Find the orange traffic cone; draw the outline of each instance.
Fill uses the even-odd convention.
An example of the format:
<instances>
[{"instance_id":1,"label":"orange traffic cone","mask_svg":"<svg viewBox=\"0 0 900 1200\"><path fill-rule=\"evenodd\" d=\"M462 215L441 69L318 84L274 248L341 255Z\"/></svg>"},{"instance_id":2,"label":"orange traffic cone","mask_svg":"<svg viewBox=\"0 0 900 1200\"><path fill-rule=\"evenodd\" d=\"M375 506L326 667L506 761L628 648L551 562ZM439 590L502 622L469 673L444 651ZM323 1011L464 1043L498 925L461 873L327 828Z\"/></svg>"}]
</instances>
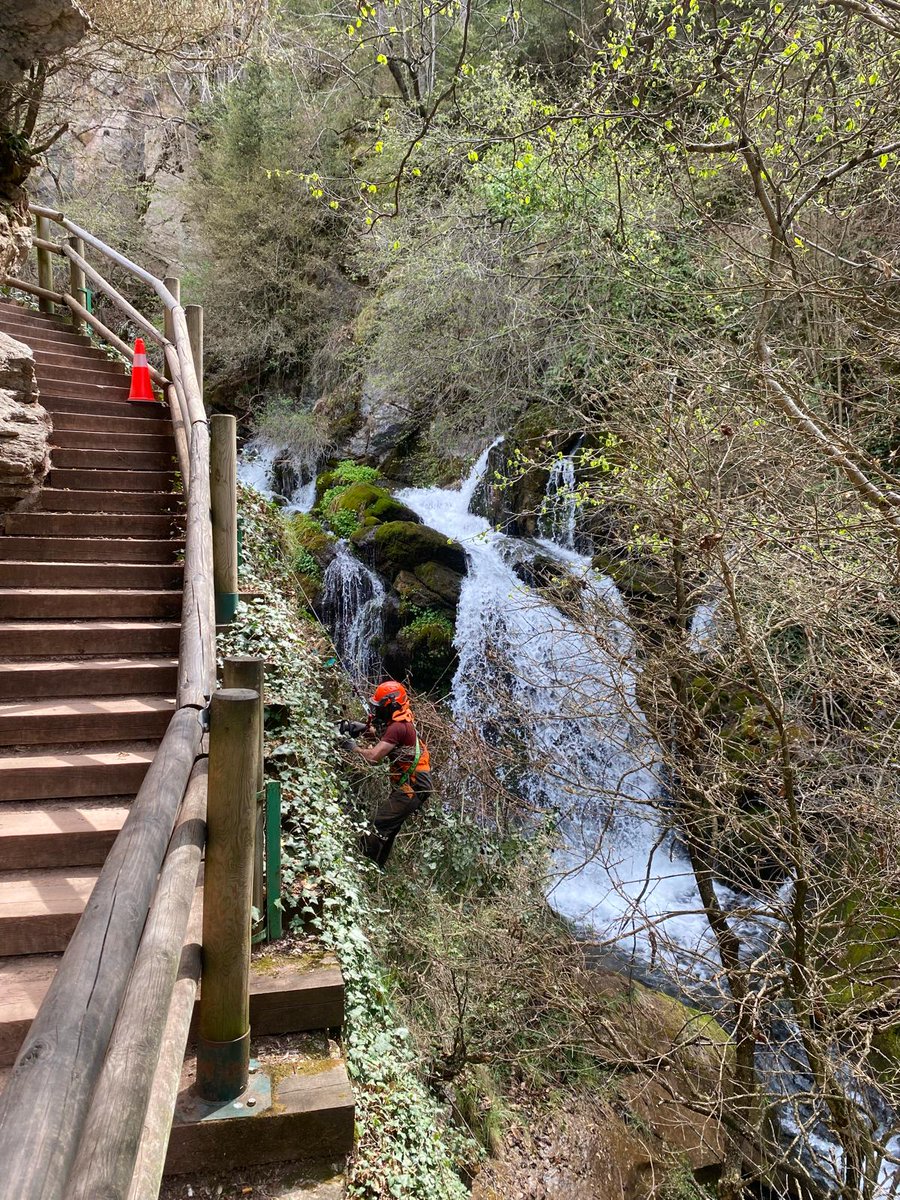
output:
<instances>
[{"instance_id":1,"label":"orange traffic cone","mask_svg":"<svg viewBox=\"0 0 900 1200\"><path fill-rule=\"evenodd\" d=\"M147 359L145 343L142 338L137 338L134 345L133 360L129 401L143 401L156 402L156 397L153 391Z\"/></svg>"}]
</instances>

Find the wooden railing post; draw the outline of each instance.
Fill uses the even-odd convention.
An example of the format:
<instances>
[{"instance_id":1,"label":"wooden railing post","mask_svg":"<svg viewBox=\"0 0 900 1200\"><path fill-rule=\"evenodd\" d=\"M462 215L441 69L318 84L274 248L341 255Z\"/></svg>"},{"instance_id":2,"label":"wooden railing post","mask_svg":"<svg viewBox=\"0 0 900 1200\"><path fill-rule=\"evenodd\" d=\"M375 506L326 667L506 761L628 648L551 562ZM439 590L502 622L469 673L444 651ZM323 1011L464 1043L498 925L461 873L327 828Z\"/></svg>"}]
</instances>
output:
<instances>
[{"instance_id":1,"label":"wooden railing post","mask_svg":"<svg viewBox=\"0 0 900 1200\"><path fill-rule=\"evenodd\" d=\"M203 336L204 330L202 305L185 305L185 315L190 343L195 367L196 378L201 398L202 399L204 386L203 382L204 358Z\"/></svg>"},{"instance_id":2,"label":"wooden railing post","mask_svg":"<svg viewBox=\"0 0 900 1200\"><path fill-rule=\"evenodd\" d=\"M222 689L213 695L210 708L210 740L208 773L207 840L204 885L203 926L203 961L197 1053L197 1093L205 1100L224 1103L240 1095L249 1080L249 974L251 941L252 845L255 818L259 747L259 693L248 689Z\"/></svg>"},{"instance_id":3,"label":"wooden railing post","mask_svg":"<svg viewBox=\"0 0 900 1200\"><path fill-rule=\"evenodd\" d=\"M265 895L264 872L265 840L264 747L264 662L260 659L242 656L224 658L221 684L227 689L247 689L257 691L259 698L259 761L256 785L257 791L257 808L254 841L253 904L263 921L265 917Z\"/></svg>"},{"instance_id":4,"label":"wooden railing post","mask_svg":"<svg viewBox=\"0 0 900 1200\"><path fill-rule=\"evenodd\" d=\"M215 414L210 417L210 475L214 582L216 623L229 623L234 616L238 601L237 532L236 418L226 414Z\"/></svg>"},{"instance_id":5,"label":"wooden railing post","mask_svg":"<svg viewBox=\"0 0 900 1200\"><path fill-rule=\"evenodd\" d=\"M69 294L81 304L87 306L86 287L86 277L84 272L78 264L69 259ZM70 236L66 240L70 248L81 257L84 258L85 248L83 240L76 236ZM74 310L70 310L74 330L79 333L84 333L87 329L86 323L82 319Z\"/></svg>"},{"instance_id":6,"label":"wooden railing post","mask_svg":"<svg viewBox=\"0 0 900 1200\"><path fill-rule=\"evenodd\" d=\"M37 249L38 283L41 288L50 291L54 290L53 271L51 253L38 245ZM39 215L36 219L37 236L44 240L50 241L50 219ZM54 313L54 303L45 297L39 297L39 311L46 313Z\"/></svg>"}]
</instances>

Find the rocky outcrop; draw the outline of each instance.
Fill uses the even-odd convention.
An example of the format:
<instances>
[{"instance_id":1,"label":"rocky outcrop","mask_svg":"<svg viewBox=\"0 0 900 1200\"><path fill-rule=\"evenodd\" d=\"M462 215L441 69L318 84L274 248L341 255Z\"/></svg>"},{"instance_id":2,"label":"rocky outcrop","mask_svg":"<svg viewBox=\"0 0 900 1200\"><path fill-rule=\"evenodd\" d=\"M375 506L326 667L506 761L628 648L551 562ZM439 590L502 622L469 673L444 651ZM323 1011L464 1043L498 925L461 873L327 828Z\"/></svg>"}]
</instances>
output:
<instances>
[{"instance_id":1,"label":"rocky outcrop","mask_svg":"<svg viewBox=\"0 0 900 1200\"><path fill-rule=\"evenodd\" d=\"M0 80L6 83L17 83L34 61L46 61L78 43L88 29L89 21L84 9L74 0L0 0Z\"/></svg>"},{"instance_id":2,"label":"rocky outcrop","mask_svg":"<svg viewBox=\"0 0 900 1200\"><path fill-rule=\"evenodd\" d=\"M89 26L87 15L76 0L0 0L0 274L18 274L33 241L23 184L37 163L27 139L18 134L19 125L12 117L8 98L16 94L12 89L33 65L55 57L79 42Z\"/></svg>"},{"instance_id":3,"label":"rocky outcrop","mask_svg":"<svg viewBox=\"0 0 900 1200\"><path fill-rule=\"evenodd\" d=\"M359 426L342 448L347 456L355 458L381 466L396 452L398 445L408 437L413 426L413 419L408 409L396 405L391 399L386 389L370 380L364 385L359 410Z\"/></svg>"},{"instance_id":4,"label":"rocky outcrop","mask_svg":"<svg viewBox=\"0 0 900 1200\"><path fill-rule=\"evenodd\" d=\"M29 347L0 332L0 511L6 511L23 504L38 491L49 467L48 443L51 426L49 415L38 402L33 354Z\"/></svg>"}]
</instances>

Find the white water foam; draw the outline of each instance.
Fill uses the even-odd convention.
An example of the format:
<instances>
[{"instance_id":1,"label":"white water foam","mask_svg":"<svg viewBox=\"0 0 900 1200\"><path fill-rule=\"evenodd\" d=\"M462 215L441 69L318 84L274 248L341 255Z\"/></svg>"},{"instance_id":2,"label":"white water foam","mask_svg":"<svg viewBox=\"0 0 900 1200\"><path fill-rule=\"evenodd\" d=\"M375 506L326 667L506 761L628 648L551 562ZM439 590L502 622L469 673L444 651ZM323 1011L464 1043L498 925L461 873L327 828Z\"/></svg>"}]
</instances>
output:
<instances>
[{"instance_id":1,"label":"white water foam","mask_svg":"<svg viewBox=\"0 0 900 1200\"><path fill-rule=\"evenodd\" d=\"M309 512L315 504L315 470L308 480L297 487L290 496L286 497L275 491L275 463L285 455L285 448L266 439L256 438L246 444L238 457L237 474L239 482L254 489L267 499L281 501L285 512Z\"/></svg>"},{"instance_id":2,"label":"white water foam","mask_svg":"<svg viewBox=\"0 0 900 1200\"><path fill-rule=\"evenodd\" d=\"M668 943L676 956L686 952L695 962L695 972L707 973L716 963L690 864L668 835L662 834L654 805L660 802L659 756L638 715L630 646L621 620L622 602L612 582L593 571L588 558L546 539L538 545L560 562L560 572L581 582L582 612L578 621L522 583L513 566L536 548L493 531L487 521L469 512L469 505L487 462L488 447L460 489L406 489L398 496L430 526L464 544L469 560L458 609L455 643L461 660L451 689L454 717L495 743L514 744L519 760L510 765L520 795L535 806L557 813L566 846L559 853L549 896L557 910L650 960ZM597 636L585 633L593 624Z\"/></svg>"},{"instance_id":3,"label":"white water foam","mask_svg":"<svg viewBox=\"0 0 900 1200\"><path fill-rule=\"evenodd\" d=\"M322 615L331 632L335 648L345 670L358 685L364 685L376 679L380 668L380 659L376 647L383 630L382 611L386 592L381 580L352 553L345 539L338 542L335 556L325 572L323 580Z\"/></svg>"}]
</instances>

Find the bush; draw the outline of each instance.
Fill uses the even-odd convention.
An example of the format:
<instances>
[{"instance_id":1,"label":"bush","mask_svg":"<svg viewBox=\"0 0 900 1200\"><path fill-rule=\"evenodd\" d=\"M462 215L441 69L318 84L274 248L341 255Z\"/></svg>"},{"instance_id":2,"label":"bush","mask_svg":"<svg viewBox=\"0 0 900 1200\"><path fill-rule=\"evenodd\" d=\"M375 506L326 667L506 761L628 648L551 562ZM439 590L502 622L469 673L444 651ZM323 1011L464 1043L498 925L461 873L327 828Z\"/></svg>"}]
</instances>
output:
<instances>
[{"instance_id":1,"label":"bush","mask_svg":"<svg viewBox=\"0 0 900 1200\"><path fill-rule=\"evenodd\" d=\"M323 416L299 405L294 398L282 395L274 395L266 399L262 408L253 414L253 426L255 434L287 450L292 461L312 472L329 447L330 439L327 422Z\"/></svg>"}]
</instances>

